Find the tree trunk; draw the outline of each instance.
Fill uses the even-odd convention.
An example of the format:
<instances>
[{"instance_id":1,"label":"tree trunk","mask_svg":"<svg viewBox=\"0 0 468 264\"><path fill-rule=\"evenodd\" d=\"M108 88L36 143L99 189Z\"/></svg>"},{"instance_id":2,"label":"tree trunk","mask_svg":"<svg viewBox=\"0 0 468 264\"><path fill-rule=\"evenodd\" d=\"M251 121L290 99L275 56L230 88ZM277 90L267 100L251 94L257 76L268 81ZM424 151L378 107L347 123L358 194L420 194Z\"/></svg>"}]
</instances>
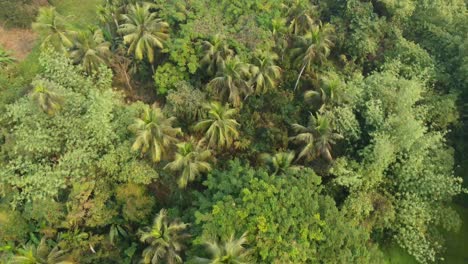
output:
<instances>
[{"instance_id":1,"label":"tree trunk","mask_svg":"<svg viewBox=\"0 0 468 264\"><path fill-rule=\"evenodd\" d=\"M305 69L306 65L307 64L304 64L298 76L298 78L295 85L294 90L294 91L296 90L299 83L301 77Z\"/></svg>"}]
</instances>

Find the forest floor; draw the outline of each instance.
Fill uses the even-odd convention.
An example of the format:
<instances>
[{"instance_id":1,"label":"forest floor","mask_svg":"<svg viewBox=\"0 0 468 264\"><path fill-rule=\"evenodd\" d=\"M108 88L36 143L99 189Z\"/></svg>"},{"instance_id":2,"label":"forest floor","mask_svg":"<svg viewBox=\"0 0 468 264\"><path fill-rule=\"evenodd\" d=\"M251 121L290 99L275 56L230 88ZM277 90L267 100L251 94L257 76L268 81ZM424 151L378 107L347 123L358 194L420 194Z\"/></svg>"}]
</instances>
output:
<instances>
[{"instance_id":1,"label":"forest floor","mask_svg":"<svg viewBox=\"0 0 468 264\"><path fill-rule=\"evenodd\" d=\"M0 45L7 50L11 52L14 58L21 61L25 59L34 47L35 46L36 34L32 30L28 29L19 29L17 28L7 29L1 26L0 27Z\"/></svg>"}]
</instances>

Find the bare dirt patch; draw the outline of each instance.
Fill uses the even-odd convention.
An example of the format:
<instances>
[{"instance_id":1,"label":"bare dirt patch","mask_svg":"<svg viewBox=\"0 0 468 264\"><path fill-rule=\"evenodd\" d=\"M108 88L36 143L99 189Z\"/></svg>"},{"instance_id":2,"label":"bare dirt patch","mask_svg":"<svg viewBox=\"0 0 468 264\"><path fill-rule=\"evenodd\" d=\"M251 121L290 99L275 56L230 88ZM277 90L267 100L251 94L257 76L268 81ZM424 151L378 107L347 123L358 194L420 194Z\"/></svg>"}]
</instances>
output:
<instances>
[{"instance_id":1,"label":"bare dirt patch","mask_svg":"<svg viewBox=\"0 0 468 264\"><path fill-rule=\"evenodd\" d=\"M1 26L0 27L0 45L5 49L11 52L14 57L19 60L24 60L31 51L35 45L37 37L33 31L29 29L19 29L17 28L7 29Z\"/></svg>"}]
</instances>

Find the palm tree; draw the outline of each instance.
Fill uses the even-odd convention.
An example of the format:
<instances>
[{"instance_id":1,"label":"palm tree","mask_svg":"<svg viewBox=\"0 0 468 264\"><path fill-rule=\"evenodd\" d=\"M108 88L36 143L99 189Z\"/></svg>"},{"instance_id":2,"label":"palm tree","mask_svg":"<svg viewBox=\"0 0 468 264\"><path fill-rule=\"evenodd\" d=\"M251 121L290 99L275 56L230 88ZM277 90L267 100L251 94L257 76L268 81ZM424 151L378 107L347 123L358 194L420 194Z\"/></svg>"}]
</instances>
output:
<instances>
[{"instance_id":1,"label":"palm tree","mask_svg":"<svg viewBox=\"0 0 468 264\"><path fill-rule=\"evenodd\" d=\"M203 41L202 43L204 55L200 62L203 65L205 65L209 74L215 74L222 66L227 59L234 56L234 52L224 40L224 38L218 34L212 37L211 41Z\"/></svg>"},{"instance_id":2,"label":"palm tree","mask_svg":"<svg viewBox=\"0 0 468 264\"><path fill-rule=\"evenodd\" d=\"M87 73L91 73L98 70L99 66L108 64L111 54L109 50L110 46L109 42L105 41L102 31L99 29L89 29L91 30L82 31L78 33L75 39L75 44L73 49L69 55L73 59L74 63L82 63L84 68Z\"/></svg>"},{"instance_id":3,"label":"palm tree","mask_svg":"<svg viewBox=\"0 0 468 264\"><path fill-rule=\"evenodd\" d=\"M299 169L300 167L293 164L295 153L291 151L292 152L279 152L272 156L273 155L267 154L262 154L261 159L266 163L273 169L273 173L276 175L277 174L282 174L288 171L295 171Z\"/></svg>"},{"instance_id":4,"label":"palm tree","mask_svg":"<svg viewBox=\"0 0 468 264\"><path fill-rule=\"evenodd\" d=\"M172 127L175 117L166 118L163 114L160 108L146 106L143 113L140 118L135 119L135 122L128 128L136 134L136 139L132 146L132 150L135 151L139 150L142 154L146 154L149 150L153 162L159 162L163 157L167 155L169 150L178 140L176 136L182 133L181 128L176 128Z\"/></svg>"},{"instance_id":5,"label":"palm tree","mask_svg":"<svg viewBox=\"0 0 468 264\"><path fill-rule=\"evenodd\" d=\"M192 139L187 142L177 144L178 150L174 160L166 165L165 168L174 171L181 173L178 180L178 184L180 188L185 188L189 182L194 181L200 174L205 173L211 170L213 168L209 162L212 158L212 154L210 150L204 149L201 148L200 144L196 144L193 139Z\"/></svg>"},{"instance_id":6,"label":"palm tree","mask_svg":"<svg viewBox=\"0 0 468 264\"><path fill-rule=\"evenodd\" d=\"M134 54L138 60L143 60L144 57L147 57L150 63L154 63L155 48L163 49L164 45L164 41L169 38L168 32L169 28L169 24L156 17L156 13L151 13L149 4L136 4L130 6L127 14L122 15L124 23L120 25L118 32L124 35L123 38L125 44L129 45L128 54Z\"/></svg>"},{"instance_id":7,"label":"palm tree","mask_svg":"<svg viewBox=\"0 0 468 264\"><path fill-rule=\"evenodd\" d=\"M277 81L280 77L281 73L281 69L279 66L275 65L275 61L278 59L278 55L272 52L261 54L254 59L254 63L251 68L252 81L254 84L256 94L257 93L265 93L276 88Z\"/></svg>"},{"instance_id":8,"label":"palm tree","mask_svg":"<svg viewBox=\"0 0 468 264\"><path fill-rule=\"evenodd\" d=\"M241 97L250 95L252 92L252 87L248 82L250 74L248 65L242 62L236 57L232 58L229 58L223 63L221 68L217 75L214 79L209 82L208 86L213 89L219 94L222 99L228 97L228 99L233 105L237 107L241 105Z\"/></svg>"},{"instance_id":9,"label":"palm tree","mask_svg":"<svg viewBox=\"0 0 468 264\"><path fill-rule=\"evenodd\" d=\"M50 250L46 243L46 239L42 238L38 246L29 245L22 249L17 250L19 254L14 256L11 263L14 264L73 264L74 262L68 260L67 252L59 249L57 246Z\"/></svg>"},{"instance_id":10,"label":"palm tree","mask_svg":"<svg viewBox=\"0 0 468 264\"><path fill-rule=\"evenodd\" d=\"M295 89L297 88L299 81L305 69L310 69L313 63L322 63L326 60L330 53L330 50L333 44L332 39L332 34L334 30L332 26L329 24L322 25L321 23L318 25L314 25L304 36L298 37L297 42L294 49L290 50L296 59L297 63L302 65L298 78L295 85Z\"/></svg>"},{"instance_id":11,"label":"palm tree","mask_svg":"<svg viewBox=\"0 0 468 264\"><path fill-rule=\"evenodd\" d=\"M315 117L312 113L309 118L309 122L307 127L297 124L293 124L293 128L298 134L295 136L290 138L292 141L303 145L302 149L298 156L297 160L305 157L309 159L319 156L324 157L328 162L333 160L331 153L331 145L335 144L335 140L343 138L340 134L334 133L329 119L324 113L324 115L317 113Z\"/></svg>"},{"instance_id":12,"label":"palm tree","mask_svg":"<svg viewBox=\"0 0 468 264\"><path fill-rule=\"evenodd\" d=\"M41 110L50 115L55 114L59 109L60 111L63 101L62 96L58 94L54 91L45 87L44 83L40 83L36 85L31 94L32 98L41 109Z\"/></svg>"},{"instance_id":13,"label":"palm tree","mask_svg":"<svg viewBox=\"0 0 468 264\"><path fill-rule=\"evenodd\" d=\"M289 23L289 27L292 33L296 35L303 34L307 32L311 28L312 28L315 22L313 17L316 12L316 7L311 4L311 1L295 0L290 2L290 5L284 5L288 12Z\"/></svg>"},{"instance_id":14,"label":"palm tree","mask_svg":"<svg viewBox=\"0 0 468 264\"><path fill-rule=\"evenodd\" d=\"M63 51L64 49L69 48L73 46L73 42L70 35L73 35L73 32L68 30L68 28L64 18L59 14L55 11L57 10L53 7L44 7L40 9L35 23L32 24L32 28L43 36L43 41L42 46L50 45L59 51Z\"/></svg>"},{"instance_id":15,"label":"palm tree","mask_svg":"<svg viewBox=\"0 0 468 264\"><path fill-rule=\"evenodd\" d=\"M330 72L325 75L321 77L321 87L317 90L310 90L305 92L304 96L306 100L315 98L319 97L322 105L319 109L319 112L323 112L326 106L330 104L337 103L341 103L345 99L344 88L344 83L341 79L335 72Z\"/></svg>"},{"instance_id":16,"label":"palm tree","mask_svg":"<svg viewBox=\"0 0 468 264\"><path fill-rule=\"evenodd\" d=\"M123 8L124 3L122 1L116 0L105 0L102 4L97 7L97 15L100 22L106 26L108 31L115 30L119 29L119 15L120 15ZM111 24L113 24L113 28L110 27Z\"/></svg>"},{"instance_id":17,"label":"palm tree","mask_svg":"<svg viewBox=\"0 0 468 264\"><path fill-rule=\"evenodd\" d=\"M233 118L237 111L236 109L232 109L228 107L228 105L223 106L218 102L213 102L210 104L205 106L208 110L208 118L201 121L195 125L195 129L201 131L205 132L205 138L208 142L208 147L219 148L230 147L235 139L239 138L239 130L238 132L239 123Z\"/></svg>"},{"instance_id":18,"label":"palm tree","mask_svg":"<svg viewBox=\"0 0 468 264\"><path fill-rule=\"evenodd\" d=\"M209 242L205 243L210 254L210 258L200 258L198 257L194 260L198 263L209 264L243 264L254 263L249 259L251 252L244 247L247 241L246 234L245 232L240 238L236 239L235 240L234 235L230 236L229 240L221 244L217 242Z\"/></svg>"},{"instance_id":19,"label":"palm tree","mask_svg":"<svg viewBox=\"0 0 468 264\"><path fill-rule=\"evenodd\" d=\"M165 209L161 209L159 213L155 218L152 226L143 228L140 232L140 241L149 245L143 252L143 258L142 262L146 264L154 264L163 263L167 264L182 263L182 258L180 255L184 247L184 240L191 236L183 231L189 226L187 224L176 221L169 222L167 215L167 211Z\"/></svg>"}]
</instances>

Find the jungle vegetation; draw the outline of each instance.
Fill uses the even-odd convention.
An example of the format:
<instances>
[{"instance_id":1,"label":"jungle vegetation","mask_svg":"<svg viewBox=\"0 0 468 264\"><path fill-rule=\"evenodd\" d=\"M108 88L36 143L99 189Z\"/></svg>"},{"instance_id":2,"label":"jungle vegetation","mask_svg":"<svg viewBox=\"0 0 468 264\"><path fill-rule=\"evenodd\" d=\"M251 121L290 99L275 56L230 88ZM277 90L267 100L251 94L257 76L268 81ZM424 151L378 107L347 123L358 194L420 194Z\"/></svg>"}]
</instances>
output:
<instances>
[{"instance_id":1,"label":"jungle vegetation","mask_svg":"<svg viewBox=\"0 0 468 264\"><path fill-rule=\"evenodd\" d=\"M12 51L0 48L0 263L48 264L83 263L214 263L360 263L388 263L387 248L394 244L418 263L444 263L447 240L465 224L453 205L463 203L466 191L462 178L468 175L468 8L465 0L111 0L68 1L0 0L0 19L7 28L30 28L37 36L35 47L24 61L16 59Z\"/></svg>"}]
</instances>

